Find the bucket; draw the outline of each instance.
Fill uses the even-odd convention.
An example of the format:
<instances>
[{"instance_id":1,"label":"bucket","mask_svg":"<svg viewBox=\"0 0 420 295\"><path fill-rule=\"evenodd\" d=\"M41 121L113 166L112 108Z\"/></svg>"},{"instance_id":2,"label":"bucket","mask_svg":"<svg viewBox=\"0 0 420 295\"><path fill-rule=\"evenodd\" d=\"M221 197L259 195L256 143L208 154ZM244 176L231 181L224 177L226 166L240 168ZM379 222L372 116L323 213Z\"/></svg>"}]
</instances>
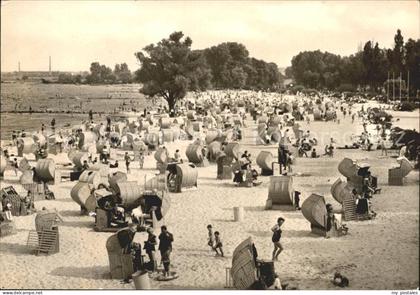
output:
<instances>
[{"instance_id":1,"label":"bucket","mask_svg":"<svg viewBox=\"0 0 420 295\"><path fill-rule=\"evenodd\" d=\"M147 290L151 289L149 277L148 272L144 271L138 271L134 273L133 272L132 277L135 287L136 290Z\"/></svg>"},{"instance_id":2,"label":"bucket","mask_svg":"<svg viewBox=\"0 0 420 295\"><path fill-rule=\"evenodd\" d=\"M244 211L243 207L235 207L233 208L234 212L234 221L237 222L242 222L244 218Z\"/></svg>"}]
</instances>

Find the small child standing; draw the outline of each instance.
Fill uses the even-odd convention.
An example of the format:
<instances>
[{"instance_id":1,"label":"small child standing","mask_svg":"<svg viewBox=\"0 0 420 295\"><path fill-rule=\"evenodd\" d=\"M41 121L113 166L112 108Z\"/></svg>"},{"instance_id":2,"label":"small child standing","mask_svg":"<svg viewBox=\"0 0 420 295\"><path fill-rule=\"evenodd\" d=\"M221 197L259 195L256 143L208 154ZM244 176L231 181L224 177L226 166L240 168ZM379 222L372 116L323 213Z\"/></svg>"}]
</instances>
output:
<instances>
[{"instance_id":1,"label":"small child standing","mask_svg":"<svg viewBox=\"0 0 420 295\"><path fill-rule=\"evenodd\" d=\"M223 249L223 245L220 237L220 233L217 231L214 232L215 240L215 246L213 248L216 252L216 256L219 256L224 257ZM220 254L219 255L218 248L220 252Z\"/></svg>"},{"instance_id":2,"label":"small child standing","mask_svg":"<svg viewBox=\"0 0 420 295\"><path fill-rule=\"evenodd\" d=\"M215 251L213 247L214 245L214 236L212 226L210 223L207 227L208 231L208 246L210 246L212 250L214 250Z\"/></svg>"},{"instance_id":3,"label":"small child standing","mask_svg":"<svg viewBox=\"0 0 420 295\"><path fill-rule=\"evenodd\" d=\"M143 153L141 152L139 156L139 165L140 169L143 169L144 163L144 158L145 158Z\"/></svg>"}]
</instances>

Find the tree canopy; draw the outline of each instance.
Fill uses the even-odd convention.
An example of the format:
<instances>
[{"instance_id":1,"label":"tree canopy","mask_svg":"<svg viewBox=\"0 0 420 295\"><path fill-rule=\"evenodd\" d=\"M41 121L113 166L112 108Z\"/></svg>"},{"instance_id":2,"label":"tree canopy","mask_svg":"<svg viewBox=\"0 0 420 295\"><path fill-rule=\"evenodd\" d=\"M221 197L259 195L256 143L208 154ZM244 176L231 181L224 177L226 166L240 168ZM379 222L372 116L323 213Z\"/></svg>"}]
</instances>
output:
<instances>
[{"instance_id":1,"label":"tree canopy","mask_svg":"<svg viewBox=\"0 0 420 295\"><path fill-rule=\"evenodd\" d=\"M394 48L390 49L381 48L377 42L367 41L364 45L363 50L349 56L342 57L328 52L314 51L309 51L301 52L292 58L292 67L286 69L286 75L295 79L296 83L312 88L323 89L346 89L359 87L379 91L383 88L390 72L390 79L393 71L395 79L400 76L405 81L409 81L410 94L415 96L415 92L420 88L420 39L415 40L409 39L405 44L401 31L397 30L394 39Z\"/></svg>"},{"instance_id":2,"label":"tree canopy","mask_svg":"<svg viewBox=\"0 0 420 295\"><path fill-rule=\"evenodd\" d=\"M168 103L170 110L174 110L176 101L184 97L188 91L206 90L210 87L221 89L274 89L279 87L282 77L276 64L249 57L249 53L244 45L234 42L223 43L201 50L191 50L192 40L181 32L173 32L168 39L162 40L156 44L151 44L135 54L141 65L140 69L136 71L136 80L144 85L140 92L152 97L157 95L163 97Z\"/></svg>"},{"instance_id":3,"label":"tree canopy","mask_svg":"<svg viewBox=\"0 0 420 295\"><path fill-rule=\"evenodd\" d=\"M153 96L157 95L163 97L168 103L170 111L174 111L175 103L186 95L187 91L194 90L204 90L209 86L211 75L200 52L191 51L192 40L188 37L183 39L184 35L182 32L174 32L167 39L163 39L156 44L151 44L145 47L141 52L134 53L141 65L140 69L136 71L136 80L143 84L141 92L149 96Z\"/></svg>"}]
</instances>

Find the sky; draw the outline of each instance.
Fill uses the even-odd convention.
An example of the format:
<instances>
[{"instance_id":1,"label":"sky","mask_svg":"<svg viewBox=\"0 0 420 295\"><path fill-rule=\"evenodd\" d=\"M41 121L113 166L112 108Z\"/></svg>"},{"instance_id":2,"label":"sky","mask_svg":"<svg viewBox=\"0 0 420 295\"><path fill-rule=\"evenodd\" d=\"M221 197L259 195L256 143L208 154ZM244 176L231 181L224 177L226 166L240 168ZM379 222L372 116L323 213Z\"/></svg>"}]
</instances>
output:
<instances>
[{"instance_id":1,"label":"sky","mask_svg":"<svg viewBox=\"0 0 420 295\"><path fill-rule=\"evenodd\" d=\"M409 38L418 39L420 32L420 1L228 1L46 1L1 1L1 71L16 71L20 60L22 71L48 70L48 58L52 56L52 70L65 71L88 71L92 61L97 61L113 68L116 63L126 62L133 71L140 67L133 53L139 51L147 45L168 37L173 31L181 31L193 40L192 49L201 49L229 41L240 42L246 46L252 57L275 63L280 67L290 66L292 57L305 50L320 50L342 55L349 55L356 52L360 44L372 39L381 46L388 48L393 47L393 38L398 28L402 31L405 41Z\"/></svg>"}]
</instances>

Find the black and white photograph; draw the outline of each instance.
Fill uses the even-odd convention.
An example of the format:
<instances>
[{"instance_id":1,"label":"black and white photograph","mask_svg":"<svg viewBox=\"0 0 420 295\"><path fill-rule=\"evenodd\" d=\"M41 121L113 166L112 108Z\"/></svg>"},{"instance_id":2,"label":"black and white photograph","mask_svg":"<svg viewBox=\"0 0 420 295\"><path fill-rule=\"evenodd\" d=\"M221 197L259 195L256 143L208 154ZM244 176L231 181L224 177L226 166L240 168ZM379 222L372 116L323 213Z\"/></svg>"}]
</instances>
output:
<instances>
[{"instance_id":1,"label":"black and white photograph","mask_svg":"<svg viewBox=\"0 0 420 295\"><path fill-rule=\"evenodd\" d=\"M319 295L321 291L387 294L419 294L420 30L420 2L416 0L398 1L254 1L109 1L1 0L0 251L0 292L4 295L38 295L71 290L80 293L97 290L121 291L152 290L166 293L175 290L214 290L225 293L241 290L306 291Z\"/></svg>"}]
</instances>

